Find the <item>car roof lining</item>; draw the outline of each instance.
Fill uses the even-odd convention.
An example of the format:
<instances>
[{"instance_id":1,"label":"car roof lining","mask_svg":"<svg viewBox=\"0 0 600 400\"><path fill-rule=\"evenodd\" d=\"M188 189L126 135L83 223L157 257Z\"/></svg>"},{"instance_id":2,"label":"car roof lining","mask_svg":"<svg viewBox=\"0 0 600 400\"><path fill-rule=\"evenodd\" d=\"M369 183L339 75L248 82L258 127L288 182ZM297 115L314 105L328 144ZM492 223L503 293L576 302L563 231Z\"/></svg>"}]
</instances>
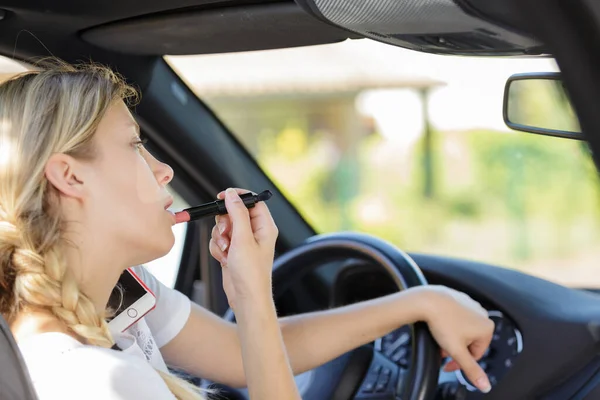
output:
<instances>
[{"instance_id":1,"label":"car roof lining","mask_svg":"<svg viewBox=\"0 0 600 400\"><path fill-rule=\"evenodd\" d=\"M173 0L167 2L160 0L52 0L0 0L0 10L6 10L5 18L0 18L0 53L9 54L35 55L52 53L68 59L63 53L80 53L78 57L90 55L90 45L108 52L131 56L199 54L282 48L339 42L351 38L362 38L362 34L318 17L303 5L307 0ZM36 40L31 41L21 37L24 29ZM487 23L493 19L493 11L486 14ZM430 8L435 5L430 0L412 0L426 2ZM419 20L412 20L410 24L419 25ZM402 24L397 33L402 35ZM473 3L477 0L459 0ZM503 3L507 0L494 0Z\"/></svg>"},{"instance_id":2,"label":"car roof lining","mask_svg":"<svg viewBox=\"0 0 600 400\"><path fill-rule=\"evenodd\" d=\"M7 55L17 54L25 57L56 54L67 59L61 52L82 49L81 55L88 55L90 45L107 51L130 55L196 54L280 48L332 43L360 36L318 20L305 12L291 0L173 0L166 2L159 0L88 0L84 2L76 0L0 0L0 9L5 11L4 19L0 14L0 53Z\"/></svg>"},{"instance_id":3,"label":"car roof lining","mask_svg":"<svg viewBox=\"0 0 600 400\"><path fill-rule=\"evenodd\" d=\"M137 18L92 28L82 33L83 40L100 47L128 54L147 55L167 55L203 54L284 48L340 42L350 37L357 38L361 37L320 21L307 14L293 2L277 2L272 3L189 10Z\"/></svg>"}]
</instances>

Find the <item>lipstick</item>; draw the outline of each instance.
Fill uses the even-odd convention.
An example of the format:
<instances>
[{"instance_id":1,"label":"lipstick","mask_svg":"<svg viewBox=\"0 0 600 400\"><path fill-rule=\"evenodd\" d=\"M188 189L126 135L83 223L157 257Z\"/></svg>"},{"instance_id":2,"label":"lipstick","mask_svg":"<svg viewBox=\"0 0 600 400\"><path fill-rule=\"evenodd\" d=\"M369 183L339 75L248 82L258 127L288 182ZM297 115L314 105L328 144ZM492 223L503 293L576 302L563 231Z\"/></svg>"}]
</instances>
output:
<instances>
[{"instance_id":1,"label":"lipstick","mask_svg":"<svg viewBox=\"0 0 600 400\"><path fill-rule=\"evenodd\" d=\"M176 223L188 222L191 221L206 217L227 214L227 211L224 200L218 200L212 202L185 209L179 212L175 213ZM272 196L272 191L266 190L258 194L248 193L240 195L240 197L248 209L254 207L257 202L269 200Z\"/></svg>"}]
</instances>

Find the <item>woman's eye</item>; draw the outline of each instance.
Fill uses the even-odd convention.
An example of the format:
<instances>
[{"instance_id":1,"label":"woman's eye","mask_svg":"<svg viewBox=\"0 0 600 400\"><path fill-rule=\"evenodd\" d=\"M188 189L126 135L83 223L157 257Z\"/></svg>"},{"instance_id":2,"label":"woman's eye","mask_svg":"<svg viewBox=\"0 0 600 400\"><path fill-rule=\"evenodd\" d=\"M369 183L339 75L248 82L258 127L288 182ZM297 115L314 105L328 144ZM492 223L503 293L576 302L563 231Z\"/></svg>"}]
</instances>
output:
<instances>
[{"instance_id":1,"label":"woman's eye","mask_svg":"<svg viewBox=\"0 0 600 400\"><path fill-rule=\"evenodd\" d=\"M133 144L138 150L142 149L147 141L147 139L143 138L145 139L141 139L134 142Z\"/></svg>"}]
</instances>

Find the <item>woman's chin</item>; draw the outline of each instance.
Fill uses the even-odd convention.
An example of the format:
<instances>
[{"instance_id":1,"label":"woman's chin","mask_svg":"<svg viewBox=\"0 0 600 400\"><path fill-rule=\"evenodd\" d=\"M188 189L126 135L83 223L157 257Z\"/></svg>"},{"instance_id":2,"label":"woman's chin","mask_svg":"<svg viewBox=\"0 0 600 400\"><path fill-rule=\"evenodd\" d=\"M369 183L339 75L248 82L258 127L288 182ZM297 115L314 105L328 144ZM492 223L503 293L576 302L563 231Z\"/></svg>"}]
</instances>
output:
<instances>
[{"instance_id":1,"label":"woman's chin","mask_svg":"<svg viewBox=\"0 0 600 400\"><path fill-rule=\"evenodd\" d=\"M150 239L145 245L144 257L145 261L139 264L143 264L158 259L167 255L171 250L174 246L175 242L175 238L173 232L170 230L170 234L166 234L160 238L155 236Z\"/></svg>"},{"instance_id":2,"label":"woman's chin","mask_svg":"<svg viewBox=\"0 0 600 400\"><path fill-rule=\"evenodd\" d=\"M172 230L169 230L167 235L166 236L157 246L161 254L156 258L158 258L162 257L168 254L174 246L175 244L175 238L174 234Z\"/></svg>"}]
</instances>

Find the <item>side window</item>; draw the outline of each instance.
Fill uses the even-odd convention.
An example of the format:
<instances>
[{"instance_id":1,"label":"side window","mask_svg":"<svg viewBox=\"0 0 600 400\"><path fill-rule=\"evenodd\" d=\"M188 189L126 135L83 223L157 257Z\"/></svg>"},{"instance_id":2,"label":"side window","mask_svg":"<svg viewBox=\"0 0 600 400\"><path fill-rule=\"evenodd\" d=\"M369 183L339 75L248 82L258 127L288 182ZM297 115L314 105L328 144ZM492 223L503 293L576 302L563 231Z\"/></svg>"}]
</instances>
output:
<instances>
[{"instance_id":1,"label":"side window","mask_svg":"<svg viewBox=\"0 0 600 400\"><path fill-rule=\"evenodd\" d=\"M27 71L29 69L26 65L4 56L0 56L0 83L5 81L20 73Z\"/></svg>"},{"instance_id":2,"label":"side window","mask_svg":"<svg viewBox=\"0 0 600 400\"><path fill-rule=\"evenodd\" d=\"M145 264L145 266L159 281L168 287L174 288L179 270L188 224L184 223L173 225L173 230L175 237L175 244L168 254L160 258ZM170 186L167 189L174 199L172 209L178 210L190 207Z\"/></svg>"}]
</instances>

